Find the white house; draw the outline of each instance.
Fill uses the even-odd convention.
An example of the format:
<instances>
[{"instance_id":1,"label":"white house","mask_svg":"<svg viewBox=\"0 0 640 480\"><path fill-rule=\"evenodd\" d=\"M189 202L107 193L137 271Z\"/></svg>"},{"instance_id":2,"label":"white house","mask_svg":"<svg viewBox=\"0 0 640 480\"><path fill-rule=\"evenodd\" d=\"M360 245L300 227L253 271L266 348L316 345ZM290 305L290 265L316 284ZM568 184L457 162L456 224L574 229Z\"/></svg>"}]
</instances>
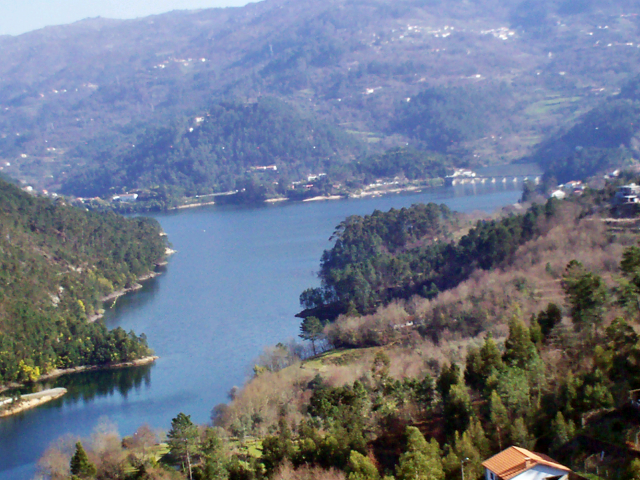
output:
<instances>
[{"instance_id":1,"label":"white house","mask_svg":"<svg viewBox=\"0 0 640 480\"><path fill-rule=\"evenodd\" d=\"M640 187L634 183L618 187L615 197L616 203L622 204L639 203Z\"/></svg>"},{"instance_id":2,"label":"white house","mask_svg":"<svg viewBox=\"0 0 640 480\"><path fill-rule=\"evenodd\" d=\"M541 480L553 477L559 480L566 480L571 472L569 468L562 465L545 455L529 451L523 448L513 446L486 460L482 465L485 469L485 480Z\"/></svg>"}]
</instances>

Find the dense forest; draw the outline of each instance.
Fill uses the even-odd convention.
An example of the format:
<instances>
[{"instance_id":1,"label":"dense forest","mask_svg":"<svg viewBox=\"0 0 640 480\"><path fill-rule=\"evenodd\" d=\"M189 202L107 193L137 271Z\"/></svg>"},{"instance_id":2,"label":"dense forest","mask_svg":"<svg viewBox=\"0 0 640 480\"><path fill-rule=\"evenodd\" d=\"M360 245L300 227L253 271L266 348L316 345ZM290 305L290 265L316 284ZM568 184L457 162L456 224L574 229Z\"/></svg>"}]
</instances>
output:
<instances>
[{"instance_id":1,"label":"dense forest","mask_svg":"<svg viewBox=\"0 0 640 480\"><path fill-rule=\"evenodd\" d=\"M137 278L153 270L155 264L164 258L166 245L159 224L153 220L142 218L126 218L113 214L97 214L69 206L63 201L35 197L22 191L16 186L0 179L0 383L33 381L54 369L86 365L101 365L133 360L150 354L144 335L138 336L119 328L108 331L102 321L88 322L89 318L99 314L104 296L135 284Z\"/></svg>"},{"instance_id":2,"label":"dense forest","mask_svg":"<svg viewBox=\"0 0 640 480\"><path fill-rule=\"evenodd\" d=\"M621 224L607 217L614 185L571 201L555 201L478 225L461 235L469 220L434 204L352 218L337 228L335 262L354 254L360 261L378 256L380 244L396 254L414 243L436 244L435 236L445 236L451 248L472 248L485 259L468 267L474 271L429 298L419 293L410 299L398 298L365 316L353 310L326 325L310 316L301 324L301 338L314 339L319 355L300 345L277 344L257 360L253 378L240 390L231 391L231 403L214 407L211 426L196 426L185 413L176 414L164 443L153 429L142 425L132 436L121 439L114 427L102 425L89 440L67 439L52 445L39 462L44 478L67 478L71 473L81 478L366 480L459 479L463 468L465 478L477 480L483 477L482 461L513 444L550 455L583 477L628 480L638 478L640 463L637 459L638 410L628 393L640 387L638 319L640 294L640 249L633 221ZM528 230L526 241L514 241L508 255L498 254L491 241L479 248L480 240L506 230ZM363 249L344 253L361 236Z\"/></svg>"},{"instance_id":3,"label":"dense forest","mask_svg":"<svg viewBox=\"0 0 640 480\"><path fill-rule=\"evenodd\" d=\"M345 162L365 149L358 139L311 116L302 114L294 107L273 98L264 97L251 104L225 102L215 105L204 115L194 120L185 120L173 126L154 129L143 133L127 150L116 156L109 154L109 148L97 154L87 146L81 147L77 155L89 158L99 157L103 159L99 166L90 163L88 170L72 175L62 190L91 196L142 188L147 189L160 185L172 188L190 196L241 189L258 167L275 165L278 170L272 174L270 184L279 179L287 183L288 178L301 178L303 174L324 172L331 164Z\"/></svg>"},{"instance_id":4,"label":"dense forest","mask_svg":"<svg viewBox=\"0 0 640 480\"><path fill-rule=\"evenodd\" d=\"M538 223L541 218L552 216L557 205L552 199L545 206L535 205L527 213L489 221L480 221L456 243L451 242L457 224L455 215L443 205L416 205L410 208L384 213L377 211L366 217L350 217L340 224L333 235L334 246L323 253L319 275L322 283L321 287L305 291L300 298L305 311L300 315L330 319L349 310L367 314L396 298L407 298L418 293L428 297L434 296L441 290L452 288L469 277L477 269L489 270L512 256L519 246L532 239L540 233Z\"/></svg>"},{"instance_id":5,"label":"dense forest","mask_svg":"<svg viewBox=\"0 0 640 480\"><path fill-rule=\"evenodd\" d=\"M496 86L482 87L477 86L455 87L432 87L400 103L391 127L393 132L400 132L417 141L428 149L444 153L450 150L454 150L466 142L478 140L493 131L506 135L510 133L511 127L509 120L513 113L515 103L512 94L512 89L505 84Z\"/></svg>"}]
</instances>

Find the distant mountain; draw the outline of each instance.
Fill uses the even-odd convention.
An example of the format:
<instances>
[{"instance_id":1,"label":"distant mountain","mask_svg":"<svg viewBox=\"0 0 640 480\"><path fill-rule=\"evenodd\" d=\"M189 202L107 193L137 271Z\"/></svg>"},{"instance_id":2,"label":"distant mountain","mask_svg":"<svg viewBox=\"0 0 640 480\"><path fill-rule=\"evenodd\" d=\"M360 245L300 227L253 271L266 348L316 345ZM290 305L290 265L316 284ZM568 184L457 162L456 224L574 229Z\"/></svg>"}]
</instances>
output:
<instances>
[{"instance_id":1,"label":"distant mountain","mask_svg":"<svg viewBox=\"0 0 640 480\"><path fill-rule=\"evenodd\" d=\"M311 168L317 172L324 172L334 164L340 164L364 150L362 142L356 137L307 115L279 100L265 97L250 105L226 102L215 105L202 116L192 120L175 121L172 126L149 129L136 142L118 155L109 155L109 151L97 153L85 147L82 153L89 151L88 158L101 158L101 163L89 163L87 170L71 176L62 190L77 192L87 196L104 195L115 190L149 188L160 184L182 188L182 193L190 196L235 189L239 180L253 172L266 171L265 167L275 167L273 179L294 177L299 178L304 168Z\"/></svg>"},{"instance_id":2,"label":"distant mountain","mask_svg":"<svg viewBox=\"0 0 640 480\"><path fill-rule=\"evenodd\" d=\"M127 21L92 19L0 40L0 167L14 177L58 189L79 165L103 164L110 151L117 158L143 134L203 116L213 104L222 102L253 103L263 96L277 97L302 112L345 130L367 142L372 153L399 146L443 151L477 163L506 162L530 153L533 145L618 91L627 79L640 72L640 8L636 1L404 0L393 2L377 0L268 0L243 7L180 12ZM82 150L84 144L109 146ZM302 168L311 174L313 163ZM470 104L455 101L469 98Z\"/></svg>"}]
</instances>

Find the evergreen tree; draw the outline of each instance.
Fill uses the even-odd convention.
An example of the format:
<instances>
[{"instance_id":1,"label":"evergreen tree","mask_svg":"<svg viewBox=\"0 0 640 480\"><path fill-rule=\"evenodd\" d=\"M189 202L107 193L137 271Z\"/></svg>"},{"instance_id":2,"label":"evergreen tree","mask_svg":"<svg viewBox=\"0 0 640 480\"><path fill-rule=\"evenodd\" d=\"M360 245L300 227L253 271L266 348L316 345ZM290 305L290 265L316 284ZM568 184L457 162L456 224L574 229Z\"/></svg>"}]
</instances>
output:
<instances>
[{"instance_id":1,"label":"evergreen tree","mask_svg":"<svg viewBox=\"0 0 640 480\"><path fill-rule=\"evenodd\" d=\"M599 326L602 322L604 313L604 309L607 299L607 287L604 281L599 275L586 271L583 265L577 261L573 260L567 265L562 284L569 303L571 307L571 316L574 324L577 329L582 329L588 326L593 326L596 333Z\"/></svg>"},{"instance_id":2,"label":"evergreen tree","mask_svg":"<svg viewBox=\"0 0 640 480\"><path fill-rule=\"evenodd\" d=\"M398 464L396 468L396 480L444 480L444 473L439 447L435 439L431 443L427 443L424 437L416 427L407 427L407 444L406 451L401 456Z\"/></svg>"},{"instance_id":3,"label":"evergreen tree","mask_svg":"<svg viewBox=\"0 0 640 480\"><path fill-rule=\"evenodd\" d=\"M572 421L566 422L561 412L558 412L551 425L551 431L553 435L553 440L550 448L554 451L558 450L564 445L569 442L575 433L575 428Z\"/></svg>"},{"instance_id":4,"label":"evergreen tree","mask_svg":"<svg viewBox=\"0 0 640 480\"><path fill-rule=\"evenodd\" d=\"M473 413L470 397L465 386L461 384L452 386L449 394L444 402L443 408L445 431L450 435L457 431L466 431L470 424Z\"/></svg>"},{"instance_id":5,"label":"evergreen tree","mask_svg":"<svg viewBox=\"0 0 640 480\"><path fill-rule=\"evenodd\" d=\"M76 450L70 461L70 470L71 474L81 479L87 479L94 478L97 474L96 466L90 461L80 441L76 442Z\"/></svg>"},{"instance_id":6,"label":"evergreen tree","mask_svg":"<svg viewBox=\"0 0 640 480\"><path fill-rule=\"evenodd\" d=\"M171 455L180 461L183 468L188 472L189 480L193 479L193 465L195 457L199 451L199 436L198 427L191 421L190 416L180 412L172 421L170 430L167 435Z\"/></svg>"},{"instance_id":7,"label":"evergreen tree","mask_svg":"<svg viewBox=\"0 0 640 480\"><path fill-rule=\"evenodd\" d=\"M471 441L478 451L481 458L485 458L489 456L490 452L490 446L484 430L481 423L478 419L472 420L469 428L466 433L468 434Z\"/></svg>"},{"instance_id":8,"label":"evergreen tree","mask_svg":"<svg viewBox=\"0 0 640 480\"><path fill-rule=\"evenodd\" d=\"M375 465L371 461L371 460L360 453L352 450L350 453L347 468L348 476L348 480L378 480L380 477L379 473Z\"/></svg>"},{"instance_id":9,"label":"evergreen tree","mask_svg":"<svg viewBox=\"0 0 640 480\"><path fill-rule=\"evenodd\" d=\"M490 414L490 420L495 430L495 437L497 441L499 450L503 451L503 444L509 423L509 419L507 410L497 392L494 390L491 394L489 406Z\"/></svg>"},{"instance_id":10,"label":"evergreen tree","mask_svg":"<svg viewBox=\"0 0 640 480\"><path fill-rule=\"evenodd\" d=\"M201 450L203 459L202 464L198 469L200 478L222 480L227 480L229 473L227 467L227 460L224 453L224 445L222 441L216 433L214 429L208 428L205 432Z\"/></svg>"},{"instance_id":11,"label":"evergreen tree","mask_svg":"<svg viewBox=\"0 0 640 480\"><path fill-rule=\"evenodd\" d=\"M502 369L503 363L500 352L490 333L480 349L470 349L467 356L466 367L464 377L467 384L476 390L480 392L484 390L487 384L487 380Z\"/></svg>"},{"instance_id":12,"label":"evergreen tree","mask_svg":"<svg viewBox=\"0 0 640 480\"><path fill-rule=\"evenodd\" d=\"M625 474L625 480L640 480L640 459L635 458L631 461L626 469Z\"/></svg>"},{"instance_id":13,"label":"evergreen tree","mask_svg":"<svg viewBox=\"0 0 640 480\"><path fill-rule=\"evenodd\" d=\"M518 417L514 422L510 430L510 438L513 445L519 446L526 449L533 449L535 439L531 436L525 422L522 417Z\"/></svg>"},{"instance_id":14,"label":"evergreen tree","mask_svg":"<svg viewBox=\"0 0 640 480\"><path fill-rule=\"evenodd\" d=\"M549 303L546 309L540 312L537 317L537 322L540 327L543 339L549 338L548 337L554 327L559 324L562 319L562 312L560 308L554 303Z\"/></svg>"},{"instance_id":15,"label":"evergreen tree","mask_svg":"<svg viewBox=\"0 0 640 480\"><path fill-rule=\"evenodd\" d=\"M301 334L298 336L304 340L311 341L314 355L317 355L316 348L316 342L322 339L324 326L318 318L314 316L304 318L302 322L300 328Z\"/></svg>"},{"instance_id":16,"label":"evergreen tree","mask_svg":"<svg viewBox=\"0 0 640 480\"><path fill-rule=\"evenodd\" d=\"M505 343L505 352L503 356L503 361L509 365L518 367L522 369L526 369L532 361L538 357L537 351L535 346L531 339L530 331L516 315L509 323L509 335Z\"/></svg>"},{"instance_id":17,"label":"evergreen tree","mask_svg":"<svg viewBox=\"0 0 640 480\"><path fill-rule=\"evenodd\" d=\"M531 341L538 347L541 345L544 338L542 332L542 328L538 322L536 316L532 314L530 322L530 328L529 326Z\"/></svg>"},{"instance_id":18,"label":"evergreen tree","mask_svg":"<svg viewBox=\"0 0 640 480\"><path fill-rule=\"evenodd\" d=\"M460 369L455 363L452 363L448 366L443 367L441 373L436 382L436 386L443 402L446 402L447 399L453 386L460 384L461 380Z\"/></svg>"},{"instance_id":19,"label":"evergreen tree","mask_svg":"<svg viewBox=\"0 0 640 480\"><path fill-rule=\"evenodd\" d=\"M479 450L474 443L471 435L469 431L465 431L461 436L456 432L453 449L454 449L457 457L462 463L457 465L458 473L460 468L464 468L466 479L473 479L480 478L483 469L481 464L484 459Z\"/></svg>"},{"instance_id":20,"label":"evergreen tree","mask_svg":"<svg viewBox=\"0 0 640 480\"><path fill-rule=\"evenodd\" d=\"M292 433L284 417L279 418L279 432L278 436L268 436L263 441L263 451L262 460L268 473L273 472L284 460L292 460L294 456L294 448L292 440Z\"/></svg>"}]
</instances>

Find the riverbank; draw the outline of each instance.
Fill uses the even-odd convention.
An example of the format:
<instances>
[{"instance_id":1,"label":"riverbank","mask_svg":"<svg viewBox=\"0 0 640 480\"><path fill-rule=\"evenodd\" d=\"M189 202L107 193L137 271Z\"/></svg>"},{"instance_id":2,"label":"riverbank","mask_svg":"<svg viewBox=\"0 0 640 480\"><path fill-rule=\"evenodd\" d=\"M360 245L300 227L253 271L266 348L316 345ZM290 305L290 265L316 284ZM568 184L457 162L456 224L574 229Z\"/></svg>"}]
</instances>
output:
<instances>
[{"instance_id":1,"label":"riverbank","mask_svg":"<svg viewBox=\"0 0 640 480\"><path fill-rule=\"evenodd\" d=\"M63 375L109 369L126 368L147 365L152 363L160 357L157 356L148 356L140 359L112 364L88 366L82 366L65 369L56 369L48 373L41 376L38 380L38 382L50 380Z\"/></svg>"},{"instance_id":2,"label":"riverbank","mask_svg":"<svg viewBox=\"0 0 640 480\"><path fill-rule=\"evenodd\" d=\"M159 357L154 355L135 360L101 365L91 365L81 366L64 369L55 369L48 373L40 376L36 382L37 383L51 380L64 375L77 373L111 369L125 368L142 366L150 364L156 361ZM10 389L14 389L24 387L24 384L14 383L4 385L0 385L0 393Z\"/></svg>"},{"instance_id":3,"label":"riverbank","mask_svg":"<svg viewBox=\"0 0 640 480\"><path fill-rule=\"evenodd\" d=\"M32 394L23 395L17 401L11 398L0 400L0 418L10 416L39 406L61 397L67 393L66 388L55 388Z\"/></svg>"},{"instance_id":4,"label":"riverbank","mask_svg":"<svg viewBox=\"0 0 640 480\"><path fill-rule=\"evenodd\" d=\"M214 200L210 202L205 202L189 204L181 205L174 208L174 210L186 209L191 208L206 206L211 205L215 205L215 204Z\"/></svg>"},{"instance_id":5,"label":"riverbank","mask_svg":"<svg viewBox=\"0 0 640 480\"><path fill-rule=\"evenodd\" d=\"M329 196L318 196L305 199L302 201L305 202L321 201L330 200L340 200L348 197L337 195L331 195Z\"/></svg>"},{"instance_id":6,"label":"riverbank","mask_svg":"<svg viewBox=\"0 0 640 480\"><path fill-rule=\"evenodd\" d=\"M137 282L142 282L159 276L162 272L150 272L137 278L136 282L133 286L115 291L108 295L101 298L101 302L107 302L113 300L122 296L128 293L136 291L142 288L142 285Z\"/></svg>"}]
</instances>

